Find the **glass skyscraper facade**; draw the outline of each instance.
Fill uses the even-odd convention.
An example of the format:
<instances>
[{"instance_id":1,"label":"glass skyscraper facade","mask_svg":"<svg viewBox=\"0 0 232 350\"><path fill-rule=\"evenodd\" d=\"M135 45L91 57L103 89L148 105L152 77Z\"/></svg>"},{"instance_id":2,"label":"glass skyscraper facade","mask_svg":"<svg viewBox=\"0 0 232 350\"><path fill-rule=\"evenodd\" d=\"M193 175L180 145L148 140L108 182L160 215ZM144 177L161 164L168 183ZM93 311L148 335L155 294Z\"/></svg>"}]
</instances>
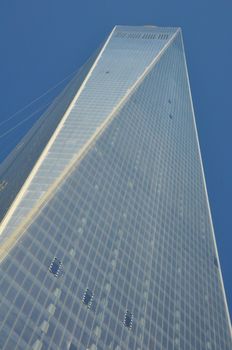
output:
<instances>
[{"instance_id":1,"label":"glass skyscraper facade","mask_svg":"<svg viewBox=\"0 0 232 350\"><path fill-rule=\"evenodd\" d=\"M186 66L181 30L176 28L116 26L102 47L87 63L31 131L21 142L0 168L1 225L0 230L0 349L66 350L144 350L232 350L231 327L213 229L203 171Z\"/></svg>"}]
</instances>

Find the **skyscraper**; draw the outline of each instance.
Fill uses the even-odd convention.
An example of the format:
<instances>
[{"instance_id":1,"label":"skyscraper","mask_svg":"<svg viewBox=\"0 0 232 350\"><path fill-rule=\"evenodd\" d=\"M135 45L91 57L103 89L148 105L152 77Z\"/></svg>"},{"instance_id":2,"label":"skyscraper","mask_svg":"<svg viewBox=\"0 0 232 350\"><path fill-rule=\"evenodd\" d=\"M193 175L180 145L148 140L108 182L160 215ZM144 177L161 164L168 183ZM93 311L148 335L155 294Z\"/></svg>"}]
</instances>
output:
<instances>
[{"instance_id":1,"label":"skyscraper","mask_svg":"<svg viewBox=\"0 0 232 350\"><path fill-rule=\"evenodd\" d=\"M100 50L87 63L2 165L0 169L0 183L1 207L0 256L1 262L0 349L46 349L91 350L104 349L207 350L231 350L231 328L214 235L200 153L182 40L181 29L173 28L116 26Z\"/></svg>"}]
</instances>

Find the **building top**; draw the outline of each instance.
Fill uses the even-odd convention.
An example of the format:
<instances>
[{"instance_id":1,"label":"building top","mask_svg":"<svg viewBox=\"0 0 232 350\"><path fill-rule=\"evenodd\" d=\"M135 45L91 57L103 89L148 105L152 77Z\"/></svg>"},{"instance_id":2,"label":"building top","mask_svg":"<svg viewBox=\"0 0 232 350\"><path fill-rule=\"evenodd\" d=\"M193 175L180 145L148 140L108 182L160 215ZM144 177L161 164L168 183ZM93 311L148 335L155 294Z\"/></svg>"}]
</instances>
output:
<instances>
[{"instance_id":1,"label":"building top","mask_svg":"<svg viewBox=\"0 0 232 350\"><path fill-rule=\"evenodd\" d=\"M26 136L23 140L28 140L13 152L14 156L10 156L2 166L0 172L3 181L7 183L2 192L2 206L1 217L5 216L0 229L0 241L4 240L19 224L58 178L63 175L65 170L71 163L73 158L87 143L111 113L115 111L128 93L146 73L148 68L159 58L178 32L178 28L169 28L155 27L150 29L143 27L116 26L98 54L94 56L81 72L73 80L66 90L65 95L58 98L53 106L37 124L31 133L34 137ZM25 164L23 169L19 164ZM93 103L87 104L87 100Z\"/></svg>"}]
</instances>

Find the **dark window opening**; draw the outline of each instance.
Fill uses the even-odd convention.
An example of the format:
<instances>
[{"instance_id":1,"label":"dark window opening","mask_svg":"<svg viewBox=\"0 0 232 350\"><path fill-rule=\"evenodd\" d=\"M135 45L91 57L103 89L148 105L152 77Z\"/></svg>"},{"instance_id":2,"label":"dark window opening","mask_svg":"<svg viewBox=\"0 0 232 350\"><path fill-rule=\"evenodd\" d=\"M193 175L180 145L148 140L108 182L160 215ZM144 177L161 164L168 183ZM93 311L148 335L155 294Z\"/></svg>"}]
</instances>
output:
<instances>
[{"instance_id":1,"label":"dark window opening","mask_svg":"<svg viewBox=\"0 0 232 350\"><path fill-rule=\"evenodd\" d=\"M88 306L89 307L91 306L93 297L93 293L87 288L85 292L82 300L84 304Z\"/></svg>"},{"instance_id":2,"label":"dark window opening","mask_svg":"<svg viewBox=\"0 0 232 350\"><path fill-rule=\"evenodd\" d=\"M173 115L171 114L169 114L169 118L172 119L173 117Z\"/></svg>"},{"instance_id":3,"label":"dark window opening","mask_svg":"<svg viewBox=\"0 0 232 350\"><path fill-rule=\"evenodd\" d=\"M70 350L77 350L77 347L72 343L71 342L69 349Z\"/></svg>"},{"instance_id":4,"label":"dark window opening","mask_svg":"<svg viewBox=\"0 0 232 350\"><path fill-rule=\"evenodd\" d=\"M61 261L60 261L55 257L52 262L49 268L49 271L56 277L58 277L61 271L61 267L62 265Z\"/></svg>"},{"instance_id":5,"label":"dark window opening","mask_svg":"<svg viewBox=\"0 0 232 350\"><path fill-rule=\"evenodd\" d=\"M171 99L170 100L169 98L168 103L171 104Z\"/></svg>"},{"instance_id":6,"label":"dark window opening","mask_svg":"<svg viewBox=\"0 0 232 350\"><path fill-rule=\"evenodd\" d=\"M159 34L158 39L160 39L164 40L168 39L168 34Z\"/></svg>"},{"instance_id":7,"label":"dark window opening","mask_svg":"<svg viewBox=\"0 0 232 350\"><path fill-rule=\"evenodd\" d=\"M132 313L127 310L125 315L124 322L125 327L126 327L130 329L132 328L132 323L133 317Z\"/></svg>"}]
</instances>

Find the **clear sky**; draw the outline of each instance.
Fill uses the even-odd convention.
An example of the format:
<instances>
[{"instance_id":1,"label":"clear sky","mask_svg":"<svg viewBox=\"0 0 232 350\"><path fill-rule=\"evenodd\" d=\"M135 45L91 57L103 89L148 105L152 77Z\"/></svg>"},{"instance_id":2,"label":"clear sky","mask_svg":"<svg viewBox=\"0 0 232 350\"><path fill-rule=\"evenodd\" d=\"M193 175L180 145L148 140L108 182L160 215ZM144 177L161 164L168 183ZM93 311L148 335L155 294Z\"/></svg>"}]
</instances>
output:
<instances>
[{"instance_id":1,"label":"clear sky","mask_svg":"<svg viewBox=\"0 0 232 350\"><path fill-rule=\"evenodd\" d=\"M232 215L231 211L232 185L232 153L232 99L231 95L232 67L232 42L231 38L232 8L232 0L113 0L0 0L0 91L1 100L0 107L0 162L36 119L37 115L7 135L3 136L9 129L26 117L34 110L47 102L46 98L41 100L32 108L19 114L3 125L2 122L74 71L86 60L106 37L116 24L135 25L181 26L183 32L194 105L209 196L227 297L232 316ZM60 89L56 89L49 97L51 99Z\"/></svg>"}]
</instances>

